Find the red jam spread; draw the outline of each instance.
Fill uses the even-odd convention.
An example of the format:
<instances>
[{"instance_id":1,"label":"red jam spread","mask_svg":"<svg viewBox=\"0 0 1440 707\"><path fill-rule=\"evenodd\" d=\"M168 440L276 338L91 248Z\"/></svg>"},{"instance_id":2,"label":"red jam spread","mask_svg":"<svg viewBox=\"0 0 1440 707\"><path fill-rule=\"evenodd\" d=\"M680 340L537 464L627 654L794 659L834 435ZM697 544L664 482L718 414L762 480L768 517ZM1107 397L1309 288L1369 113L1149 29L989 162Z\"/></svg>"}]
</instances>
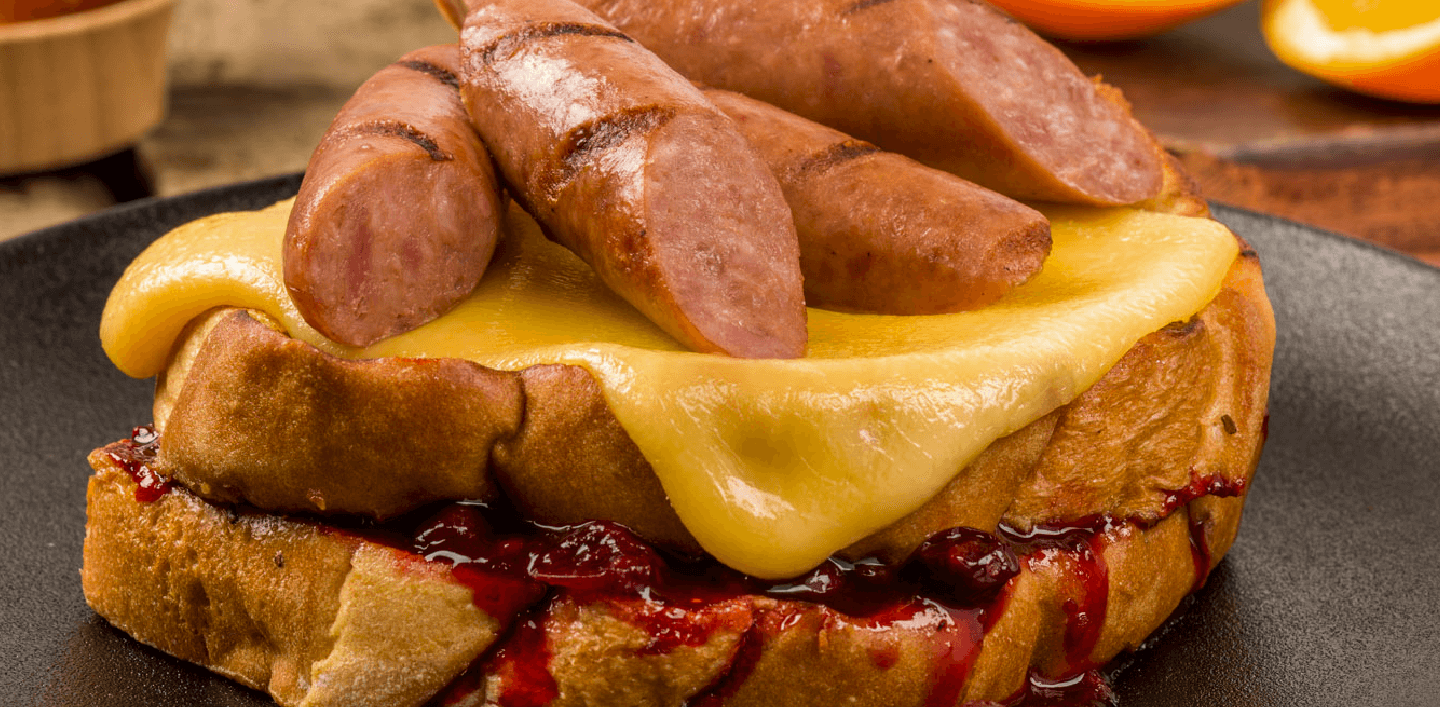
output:
<instances>
[{"instance_id":1,"label":"red jam spread","mask_svg":"<svg viewBox=\"0 0 1440 707\"><path fill-rule=\"evenodd\" d=\"M955 704L989 624L1000 614L1002 586L1020 570L1017 559L998 537L974 529L956 529L936 536L910 561L896 568L871 559L853 563L832 557L804 576L780 583L757 580L710 561L664 556L619 524L597 521L568 526L547 526L522 521L469 501L448 506L417 527L411 549L428 560L452 563L456 578L473 588L477 605L498 617L519 616L508 638L471 670L500 676L501 693L494 700L503 707L524 707L548 702L556 694L547 667L542 599L588 603L604 599L611 613L645 630L653 638L640 652L659 655L682 646L702 646L721 628L742 636L727 670L690 700L691 705L718 704L744 681L769 640L822 606L831 618L872 629L903 621L908 626L933 626L937 681L930 704ZM776 609L756 610L743 598L760 595L786 601ZM881 667L895 663L895 655L871 656Z\"/></svg>"},{"instance_id":2,"label":"red jam spread","mask_svg":"<svg viewBox=\"0 0 1440 707\"><path fill-rule=\"evenodd\" d=\"M606 602L609 612L643 629L652 639L640 652L659 655L682 646L703 646L719 628L741 636L727 669L687 702L690 706L719 705L749 676L769 640L815 611L828 611L827 619L875 629L904 621L907 627L931 626L936 680L927 705L952 705L958 700L986 632L1003 611L1007 584L1022 567L1061 562L1077 586L1065 606L1067 675L1032 674L1025 688L1004 703L1012 707L1103 705L1114 702L1110 688L1090 658L1104 624L1109 585L1104 553L1109 532L1124 524L1153 525L1098 516L1070 524L1036 527L1024 532L1002 525L998 535L970 528L950 528L931 537L898 567L871 558L854 563L833 557L805 575L786 582L763 582L715 563L662 554L617 523L595 521L567 526L546 526L524 521L471 501L449 505L417 528L411 548L427 560L452 563L456 578L475 589L475 603L498 617L519 616L509 636L471 669L473 676L450 687L452 701L477 687L474 675L500 676L495 702L503 707L525 707L547 703L559 694L548 670L544 628L549 601ZM1207 481L1173 493L1176 498L1239 494L1240 488ZM758 595L787 600L776 608L744 609L743 597ZM870 657L882 670L895 664L899 656L881 650ZM1196 545L1197 587L1208 570L1208 555Z\"/></svg>"},{"instance_id":3,"label":"red jam spread","mask_svg":"<svg viewBox=\"0 0 1440 707\"><path fill-rule=\"evenodd\" d=\"M133 428L130 438L106 447L104 452L128 473L137 486L135 494L136 500L145 503L154 502L170 491L171 482L154 470L151 466L158 451L159 443L159 436L152 426L141 426Z\"/></svg>"},{"instance_id":4,"label":"red jam spread","mask_svg":"<svg viewBox=\"0 0 1440 707\"><path fill-rule=\"evenodd\" d=\"M1158 519L1118 519L1098 515L1063 524L1041 525L1024 531L1002 524L996 534L959 526L933 534L904 562L893 566L872 558L851 562L833 556L803 576L781 582L760 581L712 561L662 553L616 522L593 521L571 525L542 525L480 502L464 501L445 505L422 521L340 528L327 519L320 531L378 542L415 554L420 561L449 563L454 579L470 588L474 604L501 623L504 637L435 701L451 705L478 689L483 675L496 676L499 694L486 696L502 707L539 707L560 695L550 671L546 626L552 608L563 602L582 604L604 601L608 613L643 630L651 639L639 652L651 655L706 645L718 630L739 636L737 648L715 679L686 702L691 707L711 707L723 703L751 674L770 640L803 621L821 620L840 626L922 628L931 638L935 680L926 705L953 705L958 701L986 634L1005 609L1010 582L1022 568L1060 563L1073 586L1063 610L1067 618L1064 640L1068 667L1064 676L1032 672L1025 687L1002 703L1007 707L1084 707L1113 704L1113 694L1091 657L1104 624L1109 584L1104 552L1112 531L1127 526L1150 528ZM133 477L139 502L152 502L169 492L170 482L151 468L160 440L152 427L136 427L130 439L111 445L104 451ZM1167 493L1161 518L1201 496L1242 495L1245 483L1197 475L1187 487ZM1203 584L1211 562L1203 523L1191 518L1190 535L1198 590ZM870 657L876 667L887 670L900 659L895 650L873 649ZM783 601L760 607L750 599L759 595Z\"/></svg>"}]
</instances>

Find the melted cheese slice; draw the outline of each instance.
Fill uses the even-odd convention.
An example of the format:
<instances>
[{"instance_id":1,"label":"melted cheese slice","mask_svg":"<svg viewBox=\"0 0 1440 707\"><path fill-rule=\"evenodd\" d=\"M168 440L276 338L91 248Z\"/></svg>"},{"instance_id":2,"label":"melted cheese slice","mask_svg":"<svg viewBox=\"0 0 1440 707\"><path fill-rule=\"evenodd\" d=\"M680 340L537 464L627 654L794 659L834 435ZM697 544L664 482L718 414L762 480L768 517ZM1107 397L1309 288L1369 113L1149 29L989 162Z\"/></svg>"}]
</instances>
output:
<instances>
[{"instance_id":1,"label":"melted cheese slice","mask_svg":"<svg viewBox=\"0 0 1440 707\"><path fill-rule=\"evenodd\" d=\"M291 204L285 201L263 211L217 215L180 227L152 245L127 270L108 301L100 331L106 352L122 371L141 378L160 372L183 325L212 306L239 306L264 310L285 324L291 335L341 357L460 357L510 371L539 363L575 363L592 371L617 418L651 464L686 528L720 561L759 578L798 576L836 551L916 510L993 441L1037 419L1091 386L1142 336L1197 313L1216 294L1237 250L1235 237L1214 221L1119 209L1051 208L1053 252L1038 276L989 308L951 315L896 317L809 310L809 356L798 360L744 360L687 352L602 285L588 267L564 249L545 240L527 216L513 209L507 236L473 297L449 314L418 329L358 351L326 340L302 320L282 285L280 244Z\"/></svg>"}]
</instances>

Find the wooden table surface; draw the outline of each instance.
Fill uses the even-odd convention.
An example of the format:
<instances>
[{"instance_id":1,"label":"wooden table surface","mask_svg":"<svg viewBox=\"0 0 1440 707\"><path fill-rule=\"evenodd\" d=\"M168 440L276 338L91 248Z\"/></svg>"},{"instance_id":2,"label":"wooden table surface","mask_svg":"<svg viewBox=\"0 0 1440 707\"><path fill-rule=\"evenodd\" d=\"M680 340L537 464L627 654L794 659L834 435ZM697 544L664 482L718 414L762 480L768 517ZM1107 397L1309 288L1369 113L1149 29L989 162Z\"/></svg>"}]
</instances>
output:
<instances>
[{"instance_id":1,"label":"wooden table surface","mask_svg":"<svg viewBox=\"0 0 1440 707\"><path fill-rule=\"evenodd\" d=\"M1440 106L1422 106L1371 99L1338 89L1284 66L1268 51L1259 30L1259 3L1253 0L1206 19L1153 38L1131 42L1100 44L1061 43L1061 47L1087 74L1098 74L1125 92L1138 118L1183 160L1208 198L1277 215L1396 248L1440 266Z\"/></svg>"}]
</instances>

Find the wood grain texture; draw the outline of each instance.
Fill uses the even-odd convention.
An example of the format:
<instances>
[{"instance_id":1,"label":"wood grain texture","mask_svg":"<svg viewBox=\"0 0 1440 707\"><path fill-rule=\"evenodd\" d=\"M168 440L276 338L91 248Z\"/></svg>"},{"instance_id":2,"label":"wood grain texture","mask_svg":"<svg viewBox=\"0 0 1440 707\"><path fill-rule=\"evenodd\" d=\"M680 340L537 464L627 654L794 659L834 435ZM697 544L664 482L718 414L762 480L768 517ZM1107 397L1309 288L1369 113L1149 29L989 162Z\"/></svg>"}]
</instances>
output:
<instances>
[{"instance_id":1,"label":"wood grain texture","mask_svg":"<svg viewBox=\"0 0 1440 707\"><path fill-rule=\"evenodd\" d=\"M1259 31L1259 3L1252 1L1164 34L1142 40L1108 43L1062 43L1058 46L1088 74L1097 74L1123 90L1137 117L1176 152L1207 198L1280 216L1399 250L1440 266L1440 106L1415 105L1369 98L1328 85L1281 64L1266 47Z\"/></svg>"},{"instance_id":2,"label":"wood grain texture","mask_svg":"<svg viewBox=\"0 0 1440 707\"><path fill-rule=\"evenodd\" d=\"M173 0L129 0L105 7L52 19L0 25L0 174L45 170L89 160L123 148L160 123L166 107L166 42Z\"/></svg>"}]
</instances>

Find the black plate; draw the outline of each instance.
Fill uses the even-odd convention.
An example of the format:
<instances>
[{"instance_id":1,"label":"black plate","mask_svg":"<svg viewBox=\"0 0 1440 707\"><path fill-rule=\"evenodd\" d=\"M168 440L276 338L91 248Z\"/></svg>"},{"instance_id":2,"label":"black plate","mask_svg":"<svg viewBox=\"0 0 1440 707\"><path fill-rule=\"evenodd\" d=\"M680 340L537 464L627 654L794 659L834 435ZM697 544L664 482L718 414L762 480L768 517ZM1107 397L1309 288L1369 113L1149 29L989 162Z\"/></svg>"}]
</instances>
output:
<instances>
[{"instance_id":1,"label":"black plate","mask_svg":"<svg viewBox=\"0 0 1440 707\"><path fill-rule=\"evenodd\" d=\"M1121 706L1440 705L1440 550L1431 534L1440 523L1440 271L1392 253L1262 215L1219 207L1216 216L1257 246L1279 323L1269 439L1238 543L1185 615L1119 675ZM259 207L295 192L299 177L289 176L127 206L0 244L0 481L0 559L0 703L131 707L269 704L263 696L136 644L95 616L83 603L77 571L81 563L88 450L127 435L131 425L150 421L150 384L117 373L99 350L97 329L104 298L125 266L145 245L175 225L212 212Z\"/></svg>"}]
</instances>

